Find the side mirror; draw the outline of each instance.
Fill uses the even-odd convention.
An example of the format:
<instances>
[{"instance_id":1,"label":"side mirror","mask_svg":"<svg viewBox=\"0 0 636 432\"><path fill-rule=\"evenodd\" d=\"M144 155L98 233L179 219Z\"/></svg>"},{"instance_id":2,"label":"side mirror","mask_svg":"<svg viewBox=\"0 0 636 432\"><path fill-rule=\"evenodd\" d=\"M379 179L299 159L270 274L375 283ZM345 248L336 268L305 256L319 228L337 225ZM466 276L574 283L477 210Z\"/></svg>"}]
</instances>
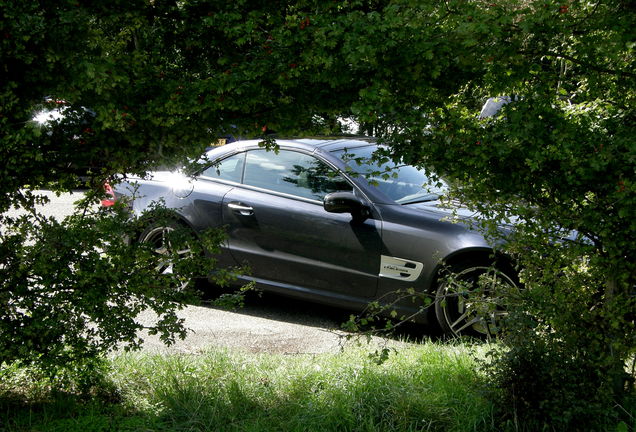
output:
<instances>
[{"instance_id":1,"label":"side mirror","mask_svg":"<svg viewBox=\"0 0 636 432\"><path fill-rule=\"evenodd\" d=\"M332 213L350 213L352 216L354 221L361 222L370 217L370 211L369 207L365 201L350 192L336 192L325 195L323 203L323 206L326 211Z\"/></svg>"}]
</instances>

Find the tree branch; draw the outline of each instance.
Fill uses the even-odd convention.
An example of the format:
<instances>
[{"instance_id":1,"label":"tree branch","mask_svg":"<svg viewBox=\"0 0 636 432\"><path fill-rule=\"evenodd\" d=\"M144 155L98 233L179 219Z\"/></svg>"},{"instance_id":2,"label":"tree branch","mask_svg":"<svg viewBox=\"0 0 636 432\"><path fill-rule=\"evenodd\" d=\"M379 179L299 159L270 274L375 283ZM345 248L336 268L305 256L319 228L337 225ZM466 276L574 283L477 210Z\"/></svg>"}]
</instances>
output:
<instances>
[{"instance_id":1,"label":"tree branch","mask_svg":"<svg viewBox=\"0 0 636 432\"><path fill-rule=\"evenodd\" d=\"M624 71L605 68L599 67L593 64L585 62L580 61L573 57L565 54L555 53L548 53L543 56L550 57L554 57L564 59L570 61L575 64L601 73L605 73L614 75L618 75L623 77L636 78L636 74ZM519 51L520 54L531 54L530 52L524 51Z\"/></svg>"}]
</instances>

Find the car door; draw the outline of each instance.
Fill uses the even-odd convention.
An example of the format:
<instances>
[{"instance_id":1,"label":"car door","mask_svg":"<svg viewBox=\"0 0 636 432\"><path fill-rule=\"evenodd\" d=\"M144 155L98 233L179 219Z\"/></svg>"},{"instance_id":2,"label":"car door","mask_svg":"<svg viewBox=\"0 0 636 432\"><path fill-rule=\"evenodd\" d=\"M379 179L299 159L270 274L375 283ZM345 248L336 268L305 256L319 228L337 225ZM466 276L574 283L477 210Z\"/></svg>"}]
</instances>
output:
<instances>
[{"instance_id":1,"label":"car door","mask_svg":"<svg viewBox=\"0 0 636 432\"><path fill-rule=\"evenodd\" d=\"M322 198L329 192L354 189L351 185L324 162L311 155L299 151L281 150L278 154L260 149L247 151L242 186L230 190L223 199L223 220L228 230L229 248L236 260L251 266L252 276L280 290L305 291L309 293L369 298L374 296L377 288L381 241L379 220L369 219L363 222L353 222L351 215L328 213L323 209Z\"/></svg>"},{"instance_id":2,"label":"car door","mask_svg":"<svg viewBox=\"0 0 636 432\"><path fill-rule=\"evenodd\" d=\"M226 194L241 182L244 163L245 153L238 153L225 158L209 166L198 175L197 181L193 183L193 188L186 201L190 204L181 211L187 213L189 221L198 232L210 228L223 228L223 217L222 213L223 199ZM227 239L221 243L221 252L214 255L220 267L236 266L237 262L229 251L229 243Z\"/></svg>"}]
</instances>

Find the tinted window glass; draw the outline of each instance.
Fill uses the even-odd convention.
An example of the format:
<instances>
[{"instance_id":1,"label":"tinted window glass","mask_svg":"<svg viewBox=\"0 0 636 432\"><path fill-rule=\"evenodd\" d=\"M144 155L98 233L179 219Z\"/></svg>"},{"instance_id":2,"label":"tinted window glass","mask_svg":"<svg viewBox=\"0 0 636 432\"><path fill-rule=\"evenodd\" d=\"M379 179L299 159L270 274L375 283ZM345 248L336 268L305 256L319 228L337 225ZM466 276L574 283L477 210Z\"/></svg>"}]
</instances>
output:
<instances>
[{"instance_id":1,"label":"tinted window glass","mask_svg":"<svg viewBox=\"0 0 636 432\"><path fill-rule=\"evenodd\" d=\"M201 174L202 175L208 177L241 183L243 168L245 157L245 153L241 153L229 157L205 169Z\"/></svg>"},{"instance_id":2,"label":"tinted window glass","mask_svg":"<svg viewBox=\"0 0 636 432\"><path fill-rule=\"evenodd\" d=\"M405 204L436 200L446 192L447 187L443 180L436 176L432 175L425 170L408 165L398 164L388 159L378 160L373 158L377 146L365 146L350 149L338 150L334 152L356 173L364 175L371 185L376 187L386 195L398 203Z\"/></svg>"},{"instance_id":3,"label":"tinted window glass","mask_svg":"<svg viewBox=\"0 0 636 432\"><path fill-rule=\"evenodd\" d=\"M282 150L278 154L262 150L255 150L247 153L244 184L311 199L322 200L326 194L337 191L351 191L352 187L344 179L328 166L314 157L298 152Z\"/></svg>"}]
</instances>

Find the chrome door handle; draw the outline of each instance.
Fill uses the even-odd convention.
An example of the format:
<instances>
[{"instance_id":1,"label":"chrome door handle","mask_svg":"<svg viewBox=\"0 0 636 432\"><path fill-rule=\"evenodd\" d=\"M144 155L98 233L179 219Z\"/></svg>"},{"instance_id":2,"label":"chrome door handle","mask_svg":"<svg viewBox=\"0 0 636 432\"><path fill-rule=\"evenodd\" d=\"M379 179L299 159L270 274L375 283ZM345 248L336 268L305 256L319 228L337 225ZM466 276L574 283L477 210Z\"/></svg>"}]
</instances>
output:
<instances>
[{"instance_id":1,"label":"chrome door handle","mask_svg":"<svg viewBox=\"0 0 636 432\"><path fill-rule=\"evenodd\" d=\"M233 202L229 203L228 204L228 208L229 208L236 213L238 213L244 216L250 216L254 215L254 210L252 207L244 205L239 203Z\"/></svg>"}]
</instances>

